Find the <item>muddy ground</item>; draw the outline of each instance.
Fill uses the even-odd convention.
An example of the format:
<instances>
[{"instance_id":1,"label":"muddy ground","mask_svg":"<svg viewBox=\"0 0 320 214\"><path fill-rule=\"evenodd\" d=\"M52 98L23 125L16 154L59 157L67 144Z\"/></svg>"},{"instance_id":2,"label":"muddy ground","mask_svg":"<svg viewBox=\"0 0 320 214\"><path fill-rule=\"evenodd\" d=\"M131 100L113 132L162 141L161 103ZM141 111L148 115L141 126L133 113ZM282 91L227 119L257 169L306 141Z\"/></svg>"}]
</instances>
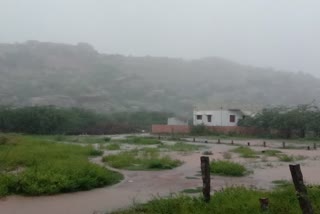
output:
<instances>
[{"instance_id":1,"label":"muddy ground","mask_svg":"<svg viewBox=\"0 0 320 214\"><path fill-rule=\"evenodd\" d=\"M231 140L224 140L221 144L217 144L215 140L209 140L209 143L204 143L205 139L200 140L202 141L193 144L199 144L208 146L198 151L185 153L173 152L170 155L185 162L184 164L172 170L156 171L139 171L117 170L125 176L124 180L117 184L109 187L101 188L88 191L50 196L32 197L14 196L10 196L0 200L0 213L7 214L61 214L65 213L72 214L85 214L100 213L130 206L134 203L144 202L154 197L170 195L172 193L178 193L185 189L200 187L203 183L199 175L200 167L200 157L203 151L209 150L213 152L213 155L209 155L210 159L225 159L224 154L240 145L247 146L247 142L250 142L250 147L255 150L260 152L267 149L275 149L279 150L285 154L297 156L301 159L295 162L301 164L305 181L310 184L320 184L320 149L314 150L311 143L311 150L307 150L307 144L287 143L286 146L294 145L297 149L282 149L282 141L267 141L267 147L263 147L263 140L234 140L235 145L231 145ZM232 156L230 160L242 163L252 172L246 176L238 177L212 176L212 184L213 192L227 186L244 185L252 188L269 189L275 185L271 181L278 180L290 180L289 162L281 162L275 157L266 157L260 154L258 158L242 158L237 154L231 152ZM94 162L101 164L100 158L91 159Z\"/></svg>"}]
</instances>

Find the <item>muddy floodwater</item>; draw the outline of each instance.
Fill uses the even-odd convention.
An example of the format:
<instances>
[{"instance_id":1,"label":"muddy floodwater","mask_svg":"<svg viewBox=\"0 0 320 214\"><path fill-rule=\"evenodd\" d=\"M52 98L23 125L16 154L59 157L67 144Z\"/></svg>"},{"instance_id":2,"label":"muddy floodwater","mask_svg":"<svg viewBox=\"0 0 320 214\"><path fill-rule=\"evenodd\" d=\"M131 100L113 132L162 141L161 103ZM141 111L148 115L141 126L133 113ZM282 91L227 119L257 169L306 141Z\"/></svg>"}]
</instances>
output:
<instances>
[{"instance_id":1,"label":"muddy floodwater","mask_svg":"<svg viewBox=\"0 0 320 214\"><path fill-rule=\"evenodd\" d=\"M239 145L247 146L248 140L243 141L233 141L237 145L232 145L227 141L220 144L214 143L195 143L209 147L195 152L183 153L173 152L171 155L175 158L182 160L184 164L172 170L156 171L139 171L117 170L125 176L124 180L117 184L109 187L101 188L88 191L50 196L33 197L15 196L10 196L0 200L0 214L7 214L89 214L106 212L121 208L124 208L138 202L144 202L158 196L166 196L172 193L177 193L185 189L199 187L203 184L199 175L200 167L200 157L205 149L213 152L213 155L209 155L210 159L225 159L224 153L225 153ZM274 187L272 181L277 180L292 180L288 166L291 162L281 162L275 157L269 157L262 155L258 158L241 158L238 154L230 152L232 156L230 160L242 163L252 172L246 176L242 177L234 177L212 176L212 184L213 192L227 186L243 185L251 188L268 189ZM300 148L292 149L281 149L282 144L281 141L271 141L267 142L267 147L263 147L263 140L250 140L250 148L262 153L263 150L270 149L276 149L287 155L291 155L298 157L295 163L300 163L305 181L311 184L320 184L320 149L316 150L312 148L308 151L306 144L292 144ZM99 158L91 160L101 164Z\"/></svg>"}]
</instances>

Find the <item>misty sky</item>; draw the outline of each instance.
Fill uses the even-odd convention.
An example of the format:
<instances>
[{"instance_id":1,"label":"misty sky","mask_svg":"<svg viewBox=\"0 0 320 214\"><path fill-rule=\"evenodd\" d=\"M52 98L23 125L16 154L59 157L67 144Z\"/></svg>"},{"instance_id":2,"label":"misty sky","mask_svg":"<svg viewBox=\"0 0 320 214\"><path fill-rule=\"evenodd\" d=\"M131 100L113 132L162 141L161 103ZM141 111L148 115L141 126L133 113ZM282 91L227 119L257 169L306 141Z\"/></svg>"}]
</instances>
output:
<instances>
[{"instance_id":1,"label":"misty sky","mask_svg":"<svg viewBox=\"0 0 320 214\"><path fill-rule=\"evenodd\" d=\"M320 1L315 0L177 0L0 0L0 43L23 42L27 40L33 40L71 43L86 42L91 44L101 52L143 56L147 55L189 58L196 58L212 56L224 57L241 63L287 70L308 72L320 76Z\"/></svg>"}]
</instances>

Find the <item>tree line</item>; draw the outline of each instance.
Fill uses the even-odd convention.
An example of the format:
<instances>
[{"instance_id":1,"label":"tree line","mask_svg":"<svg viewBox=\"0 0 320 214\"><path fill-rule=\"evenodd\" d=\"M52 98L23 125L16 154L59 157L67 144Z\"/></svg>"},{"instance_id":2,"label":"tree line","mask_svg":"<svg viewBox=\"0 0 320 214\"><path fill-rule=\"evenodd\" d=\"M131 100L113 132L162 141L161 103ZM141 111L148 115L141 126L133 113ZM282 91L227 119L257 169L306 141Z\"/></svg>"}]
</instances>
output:
<instances>
[{"instance_id":1,"label":"tree line","mask_svg":"<svg viewBox=\"0 0 320 214\"><path fill-rule=\"evenodd\" d=\"M308 135L312 135L314 137L320 137L320 109L316 105L310 104L305 104L292 107L280 106L279 107L267 108L264 109L253 117L246 117L238 122L238 126L254 127L261 128L267 130L270 134L275 130L279 131L277 133L284 137L288 138L297 137L304 138Z\"/></svg>"},{"instance_id":2,"label":"tree line","mask_svg":"<svg viewBox=\"0 0 320 214\"><path fill-rule=\"evenodd\" d=\"M101 114L88 110L77 108L63 108L52 106L19 107L6 107L2 106L0 109L0 131L5 132L13 132L33 134L105 134L130 133L140 131L143 129L148 129L152 123L164 123L171 114L164 112L150 112L146 111L134 112L119 112L111 114Z\"/></svg>"}]
</instances>

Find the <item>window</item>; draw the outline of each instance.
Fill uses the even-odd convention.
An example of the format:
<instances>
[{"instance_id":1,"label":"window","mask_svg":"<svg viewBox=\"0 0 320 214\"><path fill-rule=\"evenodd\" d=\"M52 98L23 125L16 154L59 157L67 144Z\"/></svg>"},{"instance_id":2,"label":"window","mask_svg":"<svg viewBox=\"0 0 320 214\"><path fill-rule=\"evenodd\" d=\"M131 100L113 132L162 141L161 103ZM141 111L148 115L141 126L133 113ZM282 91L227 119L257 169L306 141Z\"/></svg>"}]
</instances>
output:
<instances>
[{"instance_id":1,"label":"window","mask_svg":"<svg viewBox=\"0 0 320 214\"><path fill-rule=\"evenodd\" d=\"M196 119L198 120L202 120L202 115L196 115Z\"/></svg>"},{"instance_id":2,"label":"window","mask_svg":"<svg viewBox=\"0 0 320 214\"><path fill-rule=\"evenodd\" d=\"M210 122L212 121L212 115L207 115L207 121Z\"/></svg>"},{"instance_id":3,"label":"window","mask_svg":"<svg viewBox=\"0 0 320 214\"><path fill-rule=\"evenodd\" d=\"M230 115L229 121L232 123L236 122L235 121L235 115Z\"/></svg>"}]
</instances>

